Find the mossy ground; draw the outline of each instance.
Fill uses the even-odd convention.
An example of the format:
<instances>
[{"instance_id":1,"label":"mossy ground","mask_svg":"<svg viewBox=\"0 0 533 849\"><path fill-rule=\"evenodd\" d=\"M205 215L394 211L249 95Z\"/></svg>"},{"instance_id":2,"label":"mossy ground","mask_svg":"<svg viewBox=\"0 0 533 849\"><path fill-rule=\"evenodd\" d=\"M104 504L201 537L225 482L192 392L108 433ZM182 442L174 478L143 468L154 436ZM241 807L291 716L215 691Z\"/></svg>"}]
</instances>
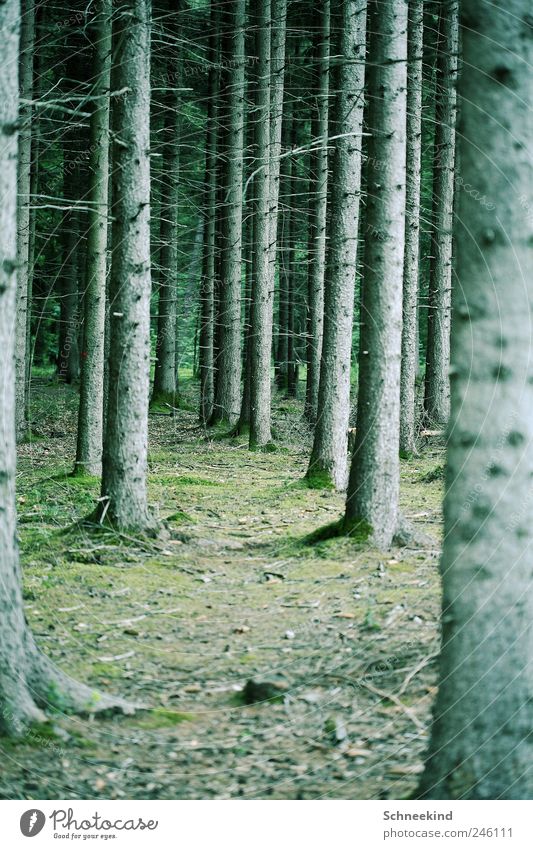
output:
<instances>
[{"instance_id":1,"label":"mossy ground","mask_svg":"<svg viewBox=\"0 0 533 849\"><path fill-rule=\"evenodd\" d=\"M276 453L249 452L246 437L220 441L198 425L196 414L180 408L174 417L151 416L149 487L152 508L170 529L166 539L141 540L102 529L97 535L74 524L93 509L99 494L98 479L70 476L75 450L76 390L41 379L32 389L33 426L42 438L20 448L17 487L26 613L40 645L61 667L96 690L114 693L156 709L133 717L105 719L53 716L64 737L30 736L19 744L0 743L4 754L0 796L10 798L406 798L417 784L434 691L439 593L436 550L396 549L385 555L369 547L364 539L342 536L308 542L311 533L341 519L343 495L303 485L311 441L300 403L281 401L275 406ZM442 446L433 442L415 459L402 461L402 511L414 524L439 539L442 480L430 474L442 463ZM273 679L282 685L284 697L244 706L239 696L247 682ZM195 408L196 384L182 382L183 405ZM337 723L347 732L341 741L330 731Z\"/></svg>"}]
</instances>

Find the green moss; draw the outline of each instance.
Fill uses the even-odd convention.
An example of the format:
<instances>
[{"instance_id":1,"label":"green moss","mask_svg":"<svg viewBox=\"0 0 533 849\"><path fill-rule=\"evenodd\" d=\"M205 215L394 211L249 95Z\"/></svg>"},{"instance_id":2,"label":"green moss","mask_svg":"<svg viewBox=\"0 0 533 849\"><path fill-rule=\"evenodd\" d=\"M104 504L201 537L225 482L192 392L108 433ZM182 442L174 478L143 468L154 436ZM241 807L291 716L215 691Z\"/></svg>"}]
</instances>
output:
<instances>
[{"instance_id":1,"label":"green moss","mask_svg":"<svg viewBox=\"0 0 533 849\"><path fill-rule=\"evenodd\" d=\"M190 713L185 713L163 708L155 708L150 710L142 712L132 718L129 723L146 730L166 728L178 725L186 721L193 721L195 717Z\"/></svg>"},{"instance_id":2,"label":"green moss","mask_svg":"<svg viewBox=\"0 0 533 849\"><path fill-rule=\"evenodd\" d=\"M192 476L167 475L150 475L150 480L154 483L161 485L168 485L177 487L182 486L218 487L221 485L218 481L213 481L203 478Z\"/></svg>"},{"instance_id":3,"label":"green moss","mask_svg":"<svg viewBox=\"0 0 533 849\"><path fill-rule=\"evenodd\" d=\"M165 521L175 523L180 523L193 522L194 520L190 515L183 511L176 511L176 512L167 517Z\"/></svg>"},{"instance_id":4,"label":"green moss","mask_svg":"<svg viewBox=\"0 0 533 849\"><path fill-rule=\"evenodd\" d=\"M373 528L366 520L357 518L348 520L345 517L342 522L342 533L349 537L353 540L360 543L367 542L373 534Z\"/></svg>"},{"instance_id":5,"label":"green moss","mask_svg":"<svg viewBox=\"0 0 533 849\"><path fill-rule=\"evenodd\" d=\"M316 468L309 469L304 479L303 479L308 488L315 489L335 490L335 487L329 472L325 470Z\"/></svg>"}]
</instances>

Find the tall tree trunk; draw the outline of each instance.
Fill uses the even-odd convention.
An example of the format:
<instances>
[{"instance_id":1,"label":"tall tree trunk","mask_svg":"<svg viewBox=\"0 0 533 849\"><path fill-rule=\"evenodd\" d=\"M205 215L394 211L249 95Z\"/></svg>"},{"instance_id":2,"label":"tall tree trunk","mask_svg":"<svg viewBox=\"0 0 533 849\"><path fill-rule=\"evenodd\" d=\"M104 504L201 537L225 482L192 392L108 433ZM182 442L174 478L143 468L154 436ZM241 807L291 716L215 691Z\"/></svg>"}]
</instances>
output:
<instances>
[{"instance_id":1,"label":"tall tree trunk","mask_svg":"<svg viewBox=\"0 0 533 849\"><path fill-rule=\"evenodd\" d=\"M23 0L20 10L20 28L19 81L21 101L19 115L20 130L19 136L17 196L18 258L16 328L15 368L16 380L16 429L17 441L23 440L27 436L28 425L26 414L27 368L27 325L29 273L30 219L31 156L32 148L32 121L33 65L35 30L35 0Z\"/></svg>"},{"instance_id":2,"label":"tall tree trunk","mask_svg":"<svg viewBox=\"0 0 533 849\"><path fill-rule=\"evenodd\" d=\"M114 143L112 262L110 289L109 393L103 455L101 516L119 528L145 530L154 526L148 510L146 487L148 407L150 354L149 333L150 281L150 236L149 227L150 203L149 128L150 82L150 21L148 0L126 0L117 23L116 54L114 58L113 88L129 91L114 103L114 126L120 127L120 136Z\"/></svg>"},{"instance_id":3,"label":"tall tree trunk","mask_svg":"<svg viewBox=\"0 0 533 849\"><path fill-rule=\"evenodd\" d=\"M255 138L256 172L254 179L254 238L251 319L250 449L265 447L271 440L271 365L273 310L273 291L270 270L270 175L271 165L270 122L271 60L271 0L254 0L254 14L253 23L257 28L257 115L255 121Z\"/></svg>"},{"instance_id":4,"label":"tall tree trunk","mask_svg":"<svg viewBox=\"0 0 533 849\"><path fill-rule=\"evenodd\" d=\"M457 105L456 93L459 45L459 23L458 0L443 0L440 6L437 52L436 100L432 228L432 255L430 278L424 408L427 421L436 425L445 425L449 416L449 385L450 329L452 274L452 232L455 172L455 128Z\"/></svg>"},{"instance_id":5,"label":"tall tree trunk","mask_svg":"<svg viewBox=\"0 0 533 849\"><path fill-rule=\"evenodd\" d=\"M112 0L98 0L94 14L94 64L96 76L93 92L96 98L90 122L89 209L87 245L87 276L84 303L84 340L82 349L80 394L75 471L81 474L101 475L103 429L104 355L106 295L109 141Z\"/></svg>"},{"instance_id":6,"label":"tall tree trunk","mask_svg":"<svg viewBox=\"0 0 533 849\"><path fill-rule=\"evenodd\" d=\"M225 190L223 218L221 230L222 241L220 266L219 337L218 375L213 416L213 422L226 422L231 426L236 424L239 418L241 402L241 323L243 176L245 49L246 0L236 0L231 5L224 42L230 46L222 52L227 66L223 76L227 94L224 101L227 112L227 125L225 168L223 179Z\"/></svg>"},{"instance_id":7,"label":"tall tree trunk","mask_svg":"<svg viewBox=\"0 0 533 849\"><path fill-rule=\"evenodd\" d=\"M287 393L289 397L297 397L299 370L296 359L297 355L296 333L297 329L297 311L296 306L298 271L297 254L299 194L298 187L299 180L297 170L296 158L291 156L290 182L289 187L291 210L288 225L287 242L288 246L287 255L288 274L287 289ZM298 121L296 115L292 120L291 137L291 148L296 150L298 141Z\"/></svg>"},{"instance_id":8,"label":"tall tree trunk","mask_svg":"<svg viewBox=\"0 0 533 849\"><path fill-rule=\"evenodd\" d=\"M416 379L418 367L418 285L419 263L420 224L421 155L422 149L422 87L424 12L424 0L409 0L407 87L407 130L405 245L403 280L403 316L400 396L400 452L407 457L415 452Z\"/></svg>"},{"instance_id":9,"label":"tall tree trunk","mask_svg":"<svg viewBox=\"0 0 533 849\"><path fill-rule=\"evenodd\" d=\"M443 625L439 686L427 763L419 795L439 799L533 799L533 704L531 546L533 531L533 503L531 497L531 470L533 462L533 383L531 375L531 306L533 295L533 260L531 246L533 103L531 80L533 45L529 1L517 0L490 6L480 0L465 0L462 8L464 72L461 79L461 129L459 141L462 177L473 191L462 191L458 199L457 286L453 294L451 409L444 509L444 541L441 568L443 587Z\"/></svg>"},{"instance_id":10,"label":"tall tree trunk","mask_svg":"<svg viewBox=\"0 0 533 849\"><path fill-rule=\"evenodd\" d=\"M330 0L321 0L317 10L317 42L316 49L318 80L315 109L312 124L312 140L318 149L311 154L311 216L309 226L309 237L310 259L308 282L308 312L307 377L305 415L311 423L315 424L317 415L324 314L324 282L326 251L326 229L328 174L328 133L330 54Z\"/></svg>"},{"instance_id":11,"label":"tall tree trunk","mask_svg":"<svg viewBox=\"0 0 533 849\"><path fill-rule=\"evenodd\" d=\"M15 331L18 254L17 235L17 121L19 92L17 68L20 8L18 0L5 0L0 6L0 39L4 59L0 67L0 99L4 107L0 119L0 251L0 396L2 400L0 407L0 707L0 732L14 736L22 734L29 724L45 719L41 708L56 706L63 711L79 709L107 709L120 706L119 701L103 697L67 676L39 651L24 616L21 575L16 538L15 468L16 462L15 439Z\"/></svg>"},{"instance_id":12,"label":"tall tree trunk","mask_svg":"<svg viewBox=\"0 0 533 849\"><path fill-rule=\"evenodd\" d=\"M292 146L294 118L292 104L290 100L284 109L282 135L282 147L284 155L280 171L281 179L280 186L281 212L278 216L278 226L279 266L278 317L275 374L277 387L281 390L287 390L288 366L288 308L290 265L290 223L293 215L292 176L294 157L288 154Z\"/></svg>"},{"instance_id":13,"label":"tall tree trunk","mask_svg":"<svg viewBox=\"0 0 533 849\"><path fill-rule=\"evenodd\" d=\"M331 182L331 209L327 274L328 285L325 290L323 347L321 365L317 423L307 479L314 486L332 486L339 489L346 487L350 390L350 375L359 206L360 200L366 37L366 0L344 0L339 73L339 85L335 109L335 125L337 137L334 142Z\"/></svg>"},{"instance_id":14,"label":"tall tree trunk","mask_svg":"<svg viewBox=\"0 0 533 849\"><path fill-rule=\"evenodd\" d=\"M250 426L251 364L251 315L252 293L252 274L254 239L254 216L249 212L244 221L244 231L245 237L244 254L246 258L245 269L245 290L243 368L243 384L240 416L236 431L240 434L248 434Z\"/></svg>"},{"instance_id":15,"label":"tall tree trunk","mask_svg":"<svg viewBox=\"0 0 533 849\"><path fill-rule=\"evenodd\" d=\"M78 342L79 320L79 293L78 278L80 235L80 215L76 207L80 189L80 170L77 164L77 137L72 133L64 158L64 196L68 209L64 216L62 225L63 259L60 275L60 321L58 343L58 379L69 385L79 378L79 349Z\"/></svg>"},{"instance_id":16,"label":"tall tree trunk","mask_svg":"<svg viewBox=\"0 0 533 849\"><path fill-rule=\"evenodd\" d=\"M215 251L217 167L217 98L219 87L219 73L217 68L219 49L219 15L216 0L211 0L210 15L210 28L208 52L209 71L205 152L204 205L205 222L203 237L202 275L200 297L200 328L199 351L200 385L200 420L202 424L207 425L213 412L214 396L214 319Z\"/></svg>"},{"instance_id":17,"label":"tall tree trunk","mask_svg":"<svg viewBox=\"0 0 533 849\"><path fill-rule=\"evenodd\" d=\"M370 166L366 218L367 231L362 309L366 317L362 330L363 336L360 351L356 438L347 496L345 524L348 531L357 527L365 533L370 533L377 545L387 548L399 528L399 445L402 312L402 283L405 233L407 36L408 14L407 0L387 0L379 3L372 0L369 88L369 128L372 133L368 149Z\"/></svg>"},{"instance_id":18,"label":"tall tree trunk","mask_svg":"<svg viewBox=\"0 0 533 849\"><path fill-rule=\"evenodd\" d=\"M161 236L157 342L153 392L152 404L169 404L173 408L176 403L177 376L176 371L177 319L179 195L179 151L181 132L181 96L180 87L182 59L180 55L167 58L167 87L163 96L164 119L163 134L163 178L161 190L160 232ZM177 3L170 3L165 25L172 33L179 29L173 16L180 16L181 0Z\"/></svg>"},{"instance_id":19,"label":"tall tree trunk","mask_svg":"<svg viewBox=\"0 0 533 849\"><path fill-rule=\"evenodd\" d=\"M272 24L271 37L271 81L270 104L270 164L269 187L270 196L269 205L269 239L270 287L274 293L278 252L277 247L281 158L285 83L286 49L286 34L287 0L272 0L271 5Z\"/></svg>"}]
</instances>

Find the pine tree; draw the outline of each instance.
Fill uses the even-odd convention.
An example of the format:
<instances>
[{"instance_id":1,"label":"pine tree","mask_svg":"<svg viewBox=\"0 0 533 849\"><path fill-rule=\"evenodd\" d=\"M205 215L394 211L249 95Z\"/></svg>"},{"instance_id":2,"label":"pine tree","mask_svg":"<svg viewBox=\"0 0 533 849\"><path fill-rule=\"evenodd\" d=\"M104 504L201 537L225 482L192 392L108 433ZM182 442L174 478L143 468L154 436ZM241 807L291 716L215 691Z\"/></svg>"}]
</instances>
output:
<instances>
[{"instance_id":1,"label":"pine tree","mask_svg":"<svg viewBox=\"0 0 533 849\"><path fill-rule=\"evenodd\" d=\"M442 0L439 9L439 29L437 43L437 64L432 225L432 259L430 272L424 406L427 422L440 427L447 422L449 415L449 388L450 328L453 242L452 236L455 172L455 127L457 108L456 88L457 84L459 41L459 0Z\"/></svg>"},{"instance_id":2,"label":"pine tree","mask_svg":"<svg viewBox=\"0 0 533 849\"><path fill-rule=\"evenodd\" d=\"M415 423L416 404L415 391L418 366L418 291L420 228L421 154L422 148L422 89L424 0L409 0L407 87L407 131L406 196L405 240L403 283L403 316L400 396L400 451L405 457L415 452Z\"/></svg>"},{"instance_id":3,"label":"pine tree","mask_svg":"<svg viewBox=\"0 0 533 849\"><path fill-rule=\"evenodd\" d=\"M106 303L108 189L111 46L111 26L112 0L98 0L94 12L94 56L93 61L96 73L93 91L95 98L90 125L90 159L89 214L87 240L87 284L84 294L84 323L77 439L76 465L75 470L79 474L100 475L102 458L103 418L105 309Z\"/></svg>"},{"instance_id":4,"label":"pine tree","mask_svg":"<svg viewBox=\"0 0 533 849\"><path fill-rule=\"evenodd\" d=\"M310 190L312 208L309 229L309 255L308 302L309 319L308 323L306 415L310 422L315 423L317 415L324 312L324 282L326 251L326 232L328 173L328 125L329 103L330 49L330 0L322 0L316 10L316 54L318 81L312 128L312 142L317 148L311 158L311 174L312 183Z\"/></svg>"},{"instance_id":5,"label":"pine tree","mask_svg":"<svg viewBox=\"0 0 533 849\"><path fill-rule=\"evenodd\" d=\"M399 446L402 309L402 284L405 230L407 33L408 11L407 0L372 2L369 82L369 108L368 125L371 132L368 150L368 193L366 214L365 275L363 290L362 310L367 318L363 324L360 348L356 436L346 503L345 529L371 534L375 543L384 548L388 547L399 528Z\"/></svg>"},{"instance_id":6,"label":"pine tree","mask_svg":"<svg viewBox=\"0 0 533 849\"><path fill-rule=\"evenodd\" d=\"M126 93L115 101L113 124L121 134L114 139L112 262L110 292L109 392L103 453L102 496L99 513L101 521L105 520L122 529L150 530L154 523L148 511L146 487L148 406L150 353L149 336L150 273L150 239L149 226L150 204L149 129L150 83L150 21L148 0L126 0L117 23L116 53L113 57L113 88Z\"/></svg>"},{"instance_id":7,"label":"pine tree","mask_svg":"<svg viewBox=\"0 0 533 849\"><path fill-rule=\"evenodd\" d=\"M32 123L33 65L35 30L35 0L23 0L20 10L21 19L20 28L19 80L21 101L19 119L20 123L18 165L17 195L18 201L17 219L18 223L18 258L16 328L16 346L15 350L16 366L16 430L18 443L25 439L28 430L27 413L28 370L27 365L27 341L29 278L31 157L32 151Z\"/></svg>"},{"instance_id":8,"label":"pine tree","mask_svg":"<svg viewBox=\"0 0 533 849\"><path fill-rule=\"evenodd\" d=\"M3 52L3 61L0 66L0 100L3 105L0 120L0 194L2 201L0 208L0 393L2 400L0 409L0 581L0 732L19 737L31 723L44 720L43 708L51 707L60 708L62 712L78 710L86 712L128 707L119 700L95 694L94 690L70 678L40 652L24 616L21 576L16 535L15 464L15 326L18 255L17 244L17 119L19 95L17 65L18 59L20 6L18 0L6 0L0 6L0 40Z\"/></svg>"},{"instance_id":9,"label":"pine tree","mask_svg":"<svg viewBox=\"0 0 533 849\"><path fill-rule=\"evenodd\" d=\"M208 50L208 75L204 183L204 219L202 269L200 300L199 366L200 376L200 421L204 426L208 423L213 412L214 396L214 297L215 275L215 237L217 170L217 99L219 87L219 72L217 67L219 48L219 24L216 0L211 0L210 13L210 28Z\"/></svg>"},{"instance_id":10,"label":"pine tree","mask_svg":"<svg viewBox=\"0 0 533 849\"><path fill-rule=\"evenodd\" d=\"M160 264L156 358L151 404L167 404L173 408L176 403L177 375L176 368L177 324L178 229L179 221L179 157L181 130L181 70L182 60L180 48L174 43L178 32L181 1L165 7L164 25L167 37L172 42L167 51L165 86L162 101L163 115L162 142L162 170L163 176L160 195Z\"/></svg>"},{"instance_id":11,"label":"pine tree","mask_svg":"<svg viewBox=\"0 0 533 849\"><path fill-rule=\"evenodd\" d=\"M330 486L340 489L346 487L353 313L357 247L357 225L359 213L362 153L361 149L363 120L366 36L366 0L344 0L337 99L335 109L335 135L331 171L331 208L324 311L324 330L317 418L312 452L307 477L312 485Z\"/></svg>"},{"instance_id":12,"label":"pine tree","mask_svg":"<svg viewBox=\"0 0 533 849\"><path fill-rule=\"evenodd\" d=\"M510 0L503 6L489 6L479 0L465 0L462 10L464 71L461 81L461 131L458 137L462 178L471 190L458 193L456 289L453 298L450 438L447 444L446 492L444 506L444 540L441 567L443 587L443 628L438 691L426 770L419 793L426 799L529 799L533 798L531 624L533 613L530 548L533 523L531 485L533 384L531 378L530 347L533 268L531 245L533 107L531 81L533 46L529 4L523 0Z\"/></svg>"},{"instance_id":13,"label":"pine tree","mask_svg":"<svg viewBox=\"0 0 533 849\"><path fill-rule=\"evenodd\" d=\"M227 125L226 146L224 161L225 167L222 179L225 198L221 231L222 238L220 264L219 337L218 376L213 417L212 422L226 421L232 427L239 419L241 402L241 310L242 264L243 157L244 127L245 41L245 0L237 0L232 5L224 39L224 60L226 67L223 73L223 86L226 90L225 105Z\"/></svg>"},{"instance_id":14,"label":"pine tree","mask_svg":"<svg viewBox=\"0 0 533 849\"><path fill-rule=\"evenodd\" d=\"M270 270L270 175L271 167L270 108L271 86L271 0L254 0L254 12L253 23L257 28L257 51L258 55L256 84L257 88L255 126L255 142L256 170L254 178L254 245L252 259L252 289L250 346L251 364L250 397L250 445L252 449L266 447L271 441L271 356L272 352L273 292Z\"/></svg>"}]
</instances>

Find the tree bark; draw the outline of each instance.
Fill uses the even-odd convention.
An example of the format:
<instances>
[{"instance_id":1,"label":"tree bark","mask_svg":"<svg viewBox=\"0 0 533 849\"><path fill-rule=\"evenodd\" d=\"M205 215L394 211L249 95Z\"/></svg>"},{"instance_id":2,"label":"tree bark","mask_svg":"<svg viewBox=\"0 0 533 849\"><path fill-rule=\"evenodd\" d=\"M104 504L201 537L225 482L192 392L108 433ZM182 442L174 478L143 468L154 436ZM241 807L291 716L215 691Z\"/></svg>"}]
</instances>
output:
<instances>
[{"instance_id":1,"label":"tree bark","mask_svg":"<svg viewBox=\"0 0 533 849\"><path fill-rule=\"evenodd\" d=\"M167 72L163 100L164 114L162 156L163 165L160 208L160 234L161 238L157 342L152 404L168 404L173 408L176 404L177 375L176 371L177 317L179 194L179 151L181 132L181 71L182 57L168 56L166 67ZM170 3L164 25L172 34L180 29L173 17L180 14L181 0L177 3Z\"/></svg>"},{"instance_id":2,"label":"tree bark","mask_svg":"<svg viewBox=\"0 0 533 849\"><path fill-rule=\"evenodd\" d=\"M378 546L388 548L399 527L399 457L400 379L402 320L402 284L405 234L407 36L408 12L407 0L389 0L383 3L372 2L369 87L369 154L368 195L366 214L365 277L363 289L362 311L365 317L360 349L356 439L347 496L345 526L347 531L359 530L370 535Z\"/></svg>"},{"instance_id":3,"label":"tree bark","mask_svg":"<svg viewBox=\"0 0 533 849\"><path fill-rule=\"evenodd\" d=\"M271 73L271 0L255 0L253 22L257 28L257 41L258 51L255 138L256 172L254 178L254 235L251 324L250 439L250 449L263 448L271 442L271 365L273 310L273 291L270 270L270 174L271 166L270 111Z\"/></svg>"},{"instance_id":4,"label":"tree bark","mask_svg":"<svg viewBox=\"0 0 533 849\"><path fill-rule=\"evenodd\" d=\"M102 497L100 515L119 529L150 530L154 524L148 510L146 487L148 406L150 356L149 333L150 277L150 239L149 224L150 202L149 130L150 80L150 24L148 0L127 0L117 23L116 54L113 59L114 69L113 83L117 90L128 89L127 93L115 102L114 126L120 128L114 147L112 258L110 297L109 393L103 455Z\"/></svg>"},{"instance_id":5,"label":"tree bark","mask_svg":"<svg viewBox=\"0 0 533 849\"><path fill-rule=\"evenodd\" d=\"M65 212L62 223L63 260L60 272L60 320L58 342L58 355L57 364L59 381L70 385L79 378L79 356L78 333L80 323L78 273L79 263L80 229L79 212L76 207L80 190L80 171L78 163L77 134L71 133L64 152L63 169L64 173L63 184L64 198L69 209Z\"/></svg>"},{"instance_id":6,"label":"tree bark","mask_svg":"<svg viewBox=\"0 0 533 849\"><path fill-rule=\"evenodd\" d=\"M96 97L90 123L90 161L89 210L87 244L87 279L84 302L84 340L82 349L80 394L75 471L81 474L100 475L102 466L105 318L106 300L108 189L111 47L111 26L112 0L98 0L94 14L94 64L96 76L93 92Z\"/></svg>"},{"instance_id":7,"label":"tree bark","mask_svg":"<svg viewBox=\"0 0 533 849\"><path fill-rule=\"evenodd\" d=\"M356 271L357 237L361 180L361 152L364 98L366 27L366 0L345 0L343 7L343 19L340 54L339 86L335 110L335 125L338 136L334 141L331 181L331 210L327 275L328 284L325 291L324 318L324 332L319 391L318 413L313 446L307 478L312 485L342 489L346 486L350 389L350 375L355 277Z\"/></svg>"},{"instance_id":8,"label":"tree bark","mask_svg":"<svg viewBox=\"0 0 533 849\"><path fill-rule=\"evenodd\" d=\"M418 295L420 224L420 208L422 129L422 82L423 58L424 0L409 0L407 87L407 130L405 246L403 280L403 316L400 394L400 451L403 456L411 456L416 450L415 434L416 418L416 379L418 368Z\"/></svg>"},{"instance_id":9,"label":"tree bark","mask_svg":"<svg viewBox=\"0 0 533 849\"><path fill-rule=\"evenodd\" d=\"M310 262L308 281L308 314L307 377L305 415L312 424L316 423L317 414L324 313L324 284L326 249L326 230L328 175L328 125L329 103L330 51L330 0L321 0L317 10L318 26L316 52L319 77L312 126L313 143L319 148L311 154L311 217L309 227Z\"/></svg>"},{"instance_id":10,"label":"tree bark","mask_svg":"<svg viewBox=\"0 0 533 849\"><path fill-rule=\"evenodd\" d=\"M0 733L20 736L29 724L45 719L41 708L56 706L64 710L92 710L126 706L119 701L95 694L93 690L69 678L39 651L24 616L21 575L16 536L15 470L16 462L15 437L15 331L18 254L17 233L17 153L18 75L16 70L18 57L20 8L18 0L6 0L0 7L0 39L4 59L0 67L0 99L4 107L0 119L0 255L0 394L2 401L0 408L0 709Z\"/></svg>"},{"instance_id":11,"label":"tree bark","mask_svg":"<svg viewBox=\"0 0 533 849\"><path fill-rule=\"evenodd\" d=\"M219 40L218 12L215 0L211 0L210 19L210 30L208 54L209 69L208 76L208 95L205 152L204 207L205 220L200 301L200 330L199 353L200 381L200 422L206 426L213 412L214 396L214 320L215 248L217 179L217 98L219 86L218 62Z\"/></svg>"},{"instance_id":12,"label":"tree bark","mask_svg":"<svg viewBox=\"0 0 533 849\"><path fill-rule=\"evenodd\" d=\"M20 104L19 119L20 127L19 138L17 195L18 259L16 326L15 372L16 376L16 427L17 441L23 441L27 434L28 426L26 415L27 369L27 344L26 340L27 328L29 269L31 158L32 144L32 123L33 63L35 28L35 0L23 0L20 10L20 37L19 68Z\"/></svg>"},{"instance_id":13,"label":"tree bark","mask_svg":"<svg viewBox=\"0 0 533 849\"><path fill-rule=\"evenodd\" d=\"M464 68L461 83L461 130L458 134L463 182L472 190L460 192L458 215L457 287L453 295L450 435L447 448L444 543L441 565L443 588L443 626L439 686L427 763L419 794L428 799L533 799L533 713L531 697L533 678L531 555L532 522L531 473L533 458L533 384L531 374L531 304L533 296L533 263L531 249L533 103L530 70L533 59L533 45L529 3L524 0L508 0L505 5L489 6L479 0L465 0L462 11Z\"/></svg>"},{"instance_id":14,"label":"tree bark","mask_svg":"<svg viewBox=\"0 0 533 849\"><path fill-rule=\"evenodd\" d=\"M450 331L453 241L452 235L455 171L455 128L457 108L457 97L456 93L459 45L459 25L458 0L442 0L439 13L439 32L437 46L436 101L432 228L432 258L430 272L424 408L426 420L433 425L442 426L448 421L450 400L449 387Z\"/></svg>"},{"instance_id":15,"label":"tree bark","mask_svg":"<svg viewBox=\"0 0 533 849\"><path fill-rule=\"evenodd\" d=\"M279 203L283 123L284 108L286 49L286 32L287 0L272 0L271 8L272 20L271 43L271 92L270 115L270 167L269 190L270 194L269 209L269 263L272 293L274 292L278 257L278 235Z\"/></svg>"},{"instance_id":16,"label":"tree bark","mask_svg":"<svg viewBox=\"0 0 533 849\"><path fill-rule=\"evenodd\" d=\"M283 117L282 140L282 149L285 156L281 162L280 177L280 214L278 214L278 233L277 240L279 259L278 275L279 279L278 298L278 317L275 374L277 388L282 391L286 391L288 386L288 308L290 268L290 238L291 220L293 215L292 176L294 156L288 154L292 146L294 117L292 104L289 100L286 106Z\"/></svg>"},{"instance_id":17,"label":"tree bark","mask_svg":"<svg viewBox=\"0 0 533 849\"><path fill-rule=\"evenodd\" d=\"M224 182L225 192L221 239L219 322L219 344L218 367L213 422L225 422L232 427L239 419L241 403L241 328L243 164L244 123L245 44L246 0L236 0L231 6L225 43L229 42L230 48L224 51L224 57L227 67L223 75L227 95L224 101L227 112L227 128Z\"/></svg>"}]
</instances>

